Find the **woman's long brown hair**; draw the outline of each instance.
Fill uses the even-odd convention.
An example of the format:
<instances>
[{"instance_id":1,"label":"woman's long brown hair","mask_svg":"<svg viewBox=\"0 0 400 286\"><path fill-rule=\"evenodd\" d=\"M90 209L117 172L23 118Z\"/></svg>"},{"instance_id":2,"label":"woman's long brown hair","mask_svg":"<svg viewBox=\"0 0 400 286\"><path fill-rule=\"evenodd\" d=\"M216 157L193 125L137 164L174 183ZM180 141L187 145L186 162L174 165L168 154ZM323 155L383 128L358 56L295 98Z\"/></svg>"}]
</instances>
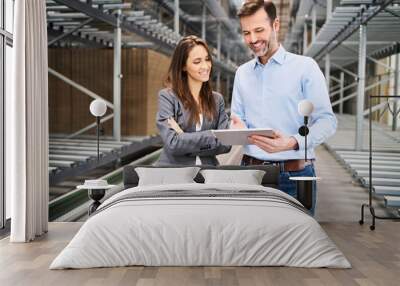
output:
<instances>
[{"instance_id":1,"label":"woman's long brown hair","mask_svg":"<svg viewBox=\"0 0 400 286\"><path fill-rule=\"evenodd\" d=\"M181 101L190 114L188 126L200 122L200 110L189 88L187 72L184 69L190 52L195 46L200 45L205 48L212 63L213 64L211 55L208 46L205 41L195 36L192 35L182 38L175 48L169 68L166 83L167 87L170 87ZM200 92L200 100L201 110L203 114L207 119L211 120L216 117L217 113L215 103L215 99L213 98L211 82L209 80L203 83Z\"/></svg>"}]
</instances>

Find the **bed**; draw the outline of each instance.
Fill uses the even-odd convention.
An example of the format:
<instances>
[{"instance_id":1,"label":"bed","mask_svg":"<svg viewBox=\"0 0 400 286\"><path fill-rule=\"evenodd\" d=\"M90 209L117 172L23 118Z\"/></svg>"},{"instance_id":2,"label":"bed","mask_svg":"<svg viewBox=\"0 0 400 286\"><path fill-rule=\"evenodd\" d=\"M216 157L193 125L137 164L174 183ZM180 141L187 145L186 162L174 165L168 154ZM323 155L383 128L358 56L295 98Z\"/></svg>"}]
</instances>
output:
<instances>
[{"instance_id":1,"label":"bed","mask_svg":"<svg viewBox=\"0 0 400 286\"><path fill-rule=\"evenodd\" d=\"M352 266L314 218L310 216L301 203L277 189L278 171L274 166L243 167L235 166L216 167L225 170L236 170L259 169L266 171L262 178L261 185L229 183L204 183L204 179L199 172L192 183L166 184L138 186L138 174L131 165L124 168L124 180L125 190L106 200L84 224L72 240L50 265L50 269L109 267L137 265L152 266L275 266L349 268Z\"/></svg>"}]
</instances>

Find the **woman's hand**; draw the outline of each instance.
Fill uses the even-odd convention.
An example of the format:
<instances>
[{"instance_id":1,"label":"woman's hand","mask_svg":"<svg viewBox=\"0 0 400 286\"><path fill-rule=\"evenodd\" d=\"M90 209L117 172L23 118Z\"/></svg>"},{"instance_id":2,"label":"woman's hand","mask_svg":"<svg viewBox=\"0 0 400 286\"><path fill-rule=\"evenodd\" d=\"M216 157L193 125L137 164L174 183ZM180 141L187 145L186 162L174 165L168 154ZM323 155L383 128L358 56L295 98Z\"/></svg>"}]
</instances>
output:
<instances>
[{"instance_id":1,"label":"woman's hand","mask_svg":"<svg viewBox=\"0 0 400 286\"><path fill-rule=\"evenodd\" d=\"M169 118L168 117L167 122L170 128L174 129L178 134L181 134L185 132L181 129L181 128L173 118Z\"/></svg>"}]
</instances>

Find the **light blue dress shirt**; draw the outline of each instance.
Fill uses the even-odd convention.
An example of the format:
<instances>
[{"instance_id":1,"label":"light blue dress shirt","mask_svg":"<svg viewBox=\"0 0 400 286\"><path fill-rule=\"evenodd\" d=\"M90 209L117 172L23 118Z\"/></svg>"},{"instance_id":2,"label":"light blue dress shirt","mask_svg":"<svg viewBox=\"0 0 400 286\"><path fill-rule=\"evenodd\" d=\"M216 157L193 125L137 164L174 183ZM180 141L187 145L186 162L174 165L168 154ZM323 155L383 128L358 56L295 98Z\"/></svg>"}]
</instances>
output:
<instances>
[{"instance_id":1,"label":"light blue dress shirt","mask_svg":"<svg viewBox=\"0 0 400 286\"><path fill-rule=\"evenodd\" d=\"M235 114L250 128L270 128L280 131L289 136L293 136L298 141L299 149L275 153L268 153L254 145L245 145L244 154L263 160L279 161L293 159L304 159L304 152L305 142L304 138L298 134L299 127L303 125L304 119L298 112L298 103L305 98L313 103L314 110L309 119L309 126L310 132L307 137L307 158L315 158L314 148L336 132L337 121L332 109L324 77L317 63L311 58L290 53L281 46L265 65L261 64L258 57L240 66L236 72L234 83L231 107L231 112Z\"/></svg>"}]
</instances>

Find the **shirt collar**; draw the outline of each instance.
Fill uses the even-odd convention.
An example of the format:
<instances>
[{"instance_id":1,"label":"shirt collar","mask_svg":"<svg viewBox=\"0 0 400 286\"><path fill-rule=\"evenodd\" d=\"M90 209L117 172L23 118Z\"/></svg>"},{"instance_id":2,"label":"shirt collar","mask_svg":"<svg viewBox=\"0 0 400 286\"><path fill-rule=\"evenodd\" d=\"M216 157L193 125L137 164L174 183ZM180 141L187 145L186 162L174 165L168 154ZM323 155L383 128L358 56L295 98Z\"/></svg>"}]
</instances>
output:
<instances>
[{"instance_id":1,"label":"shirt collar","mask_svg":"<svg viewBox=\"0 0 400 286\"><path fill-rule=\"evenodd\" d=\"M277 51L272 55L271 59L278 63L278 64L282 65L284 61L285 57L286 51L282 45L280 45ZM260 62L259 57L256 57L255 60L254 67L255 69L258 65L263 66L265 66Z\"/></svg>"}]
</instances>

